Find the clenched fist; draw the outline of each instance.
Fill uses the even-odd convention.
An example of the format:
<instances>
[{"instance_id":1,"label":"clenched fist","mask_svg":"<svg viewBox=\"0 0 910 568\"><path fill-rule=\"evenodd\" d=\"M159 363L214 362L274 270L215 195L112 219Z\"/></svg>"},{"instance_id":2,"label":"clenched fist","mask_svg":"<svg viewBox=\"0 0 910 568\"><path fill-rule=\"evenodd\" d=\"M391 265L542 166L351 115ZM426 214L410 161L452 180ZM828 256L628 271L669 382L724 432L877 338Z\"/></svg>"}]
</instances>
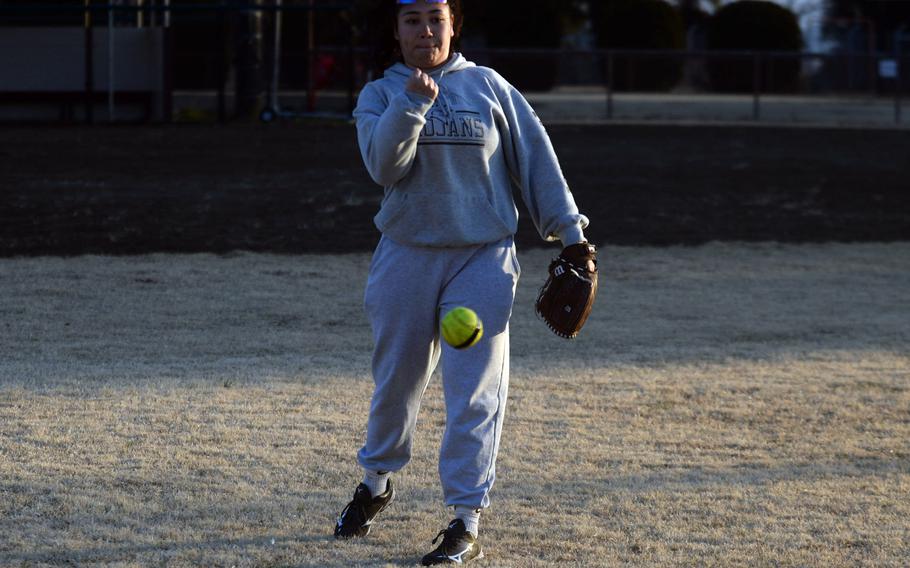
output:
<instances>
[{"instance_id":1,"label":"clenched fist","mask_svg":"<svg viewBox=\"0 0 910 568\"><path fill-rule=\"evenodd\" d=\"M421 69L417 68L413 72L409 78L406 85L406 90L418 94L428 97L435 101L439 91L438 85L435 82L428 74L424 73Z\"/></svg>"}]
</instances>

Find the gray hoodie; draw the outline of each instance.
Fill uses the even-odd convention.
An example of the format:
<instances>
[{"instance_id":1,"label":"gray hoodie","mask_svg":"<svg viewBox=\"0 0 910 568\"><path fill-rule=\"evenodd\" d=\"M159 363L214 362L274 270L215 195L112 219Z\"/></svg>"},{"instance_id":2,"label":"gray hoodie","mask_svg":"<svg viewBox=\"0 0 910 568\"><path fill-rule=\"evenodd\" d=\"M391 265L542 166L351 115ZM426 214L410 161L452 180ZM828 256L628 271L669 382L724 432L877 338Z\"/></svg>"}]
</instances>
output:
<instances>
[{"instance_id":1,"label":"gray hoodie","mask_svg":"<svg viewBox=\"0 0 910 568\"><path fill-rule=\"evenodd\" d=\"M429 73L440 88L436 101L404 90L412 69L399 62L386 70L383 78L368 83L360 94L354 114L362 157L372 178L386 190L375 224L382 233L402 244L437 247L467 246L498 241L516 233L518 214L511 189L517 186L541 237L547 240L560 239L565 246L584 240L583 231L589 220L579 213L560 168L554 149L541 122L523 96L494 70L474 65L456 52L445 65Z\"/></svg>"}]
</instances>

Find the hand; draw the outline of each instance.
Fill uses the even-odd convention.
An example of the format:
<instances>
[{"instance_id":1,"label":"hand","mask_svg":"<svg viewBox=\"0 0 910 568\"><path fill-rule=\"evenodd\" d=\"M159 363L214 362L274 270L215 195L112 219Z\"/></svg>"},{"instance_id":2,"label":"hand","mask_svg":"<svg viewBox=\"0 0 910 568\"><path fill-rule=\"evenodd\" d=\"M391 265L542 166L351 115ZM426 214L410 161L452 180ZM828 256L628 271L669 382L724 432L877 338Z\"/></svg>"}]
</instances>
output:
<instances>
[{"instance_id":1,"label":"hand","mask_svg":"<svg viewBox=\"0 0 910 568\"><path fill-rule=\"evenodd\" d=\"M564 248L561 255L573 264L577 266L584 266L588 271L593 273L597 271L596 262L596 247L589 244L586 240Z\"/></svg>"},{"instance_id":2,"label":"hand","mask_svg":"<svg viewBox=\"0 0 910 568\"><path fill-rule=\"evenodd\" d=\"M439 91L438 85L435 82L428 74L424 73L421 69L416 68L409 78L406 85L406 90L416 94L425 96L435 101Z\"/></svg>"}]
</instances>

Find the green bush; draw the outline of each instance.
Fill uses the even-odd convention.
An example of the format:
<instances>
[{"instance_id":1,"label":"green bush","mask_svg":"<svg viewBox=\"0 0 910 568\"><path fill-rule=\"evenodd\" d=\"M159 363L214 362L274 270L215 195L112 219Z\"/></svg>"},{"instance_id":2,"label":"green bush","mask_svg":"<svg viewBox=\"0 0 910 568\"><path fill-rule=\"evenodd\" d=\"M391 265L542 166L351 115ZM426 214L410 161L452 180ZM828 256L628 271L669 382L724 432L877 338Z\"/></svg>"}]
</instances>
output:
<instances>
[{"instance_id":1,"label":"green bush","mask_svg":"<svg viewBox=\"0 0 910 568\"><path fill-rule=\"evenodd\" d=\"M800 59L796 56L803 46L802 33L795 14L779 4L762 0L744 0L721 7L710 19L707 32L707 48L711 50L792 52L788 54L780 53L776 56L763 56L758 71L752 58L712 56L707 66L713 89L729 92L751 92L757 70L760 90L764 92L789 92L799 88Z\"/></svg>"},{"instance_id":2,"label":"green bush","mask_svg":"<svg viewBox=\"0 0 910 568\"><path fill-rule=\"evenodd\" d=\"M596 4L591 14L598 47L621 50L681 50L685 48L685 33L682 19L676 9L663 0L607 0ZM682 76L683 58L669 58L665 55L655 56L643 54L632 55L619 54L614 57L613 74L613 88L620 90L668 90L677 84Z\"/></svg>"}]
</instances>

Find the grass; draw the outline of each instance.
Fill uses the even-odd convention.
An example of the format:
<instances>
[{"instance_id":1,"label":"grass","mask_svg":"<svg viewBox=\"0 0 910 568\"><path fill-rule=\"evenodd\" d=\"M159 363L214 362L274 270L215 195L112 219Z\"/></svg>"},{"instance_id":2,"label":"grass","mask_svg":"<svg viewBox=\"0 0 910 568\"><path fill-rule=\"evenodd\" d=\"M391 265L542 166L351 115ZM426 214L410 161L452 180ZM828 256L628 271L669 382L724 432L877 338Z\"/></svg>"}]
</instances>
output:
<instances>
[{"instance_id":1,"label":"grass","mask_svg":"<svg viewBox=\"0 0 910 568\"><path fill-rule=\"evenodd\" d=\"M487 566L906 566L910 556L910 245L777 245L713 244L695 248L606 248L600 253L605 281L597 307L581 338L570 343L552 336L533 314L532 302L551 251L520 252L524 272L513 318L513 369L508 413L492 506L481 521ZM445 416L438 378L432 382L421 413L413 462L397 476L400 497L365 541L338 544L330 536L331 524L360 477L354 455L362 440L370 390L370 333L359 303L370 256L275 256L244 254L6 259L0 266L0 566L378 566L415 564L448 519L436 476L436 453Z\"/></svg>"}]
</instances>

